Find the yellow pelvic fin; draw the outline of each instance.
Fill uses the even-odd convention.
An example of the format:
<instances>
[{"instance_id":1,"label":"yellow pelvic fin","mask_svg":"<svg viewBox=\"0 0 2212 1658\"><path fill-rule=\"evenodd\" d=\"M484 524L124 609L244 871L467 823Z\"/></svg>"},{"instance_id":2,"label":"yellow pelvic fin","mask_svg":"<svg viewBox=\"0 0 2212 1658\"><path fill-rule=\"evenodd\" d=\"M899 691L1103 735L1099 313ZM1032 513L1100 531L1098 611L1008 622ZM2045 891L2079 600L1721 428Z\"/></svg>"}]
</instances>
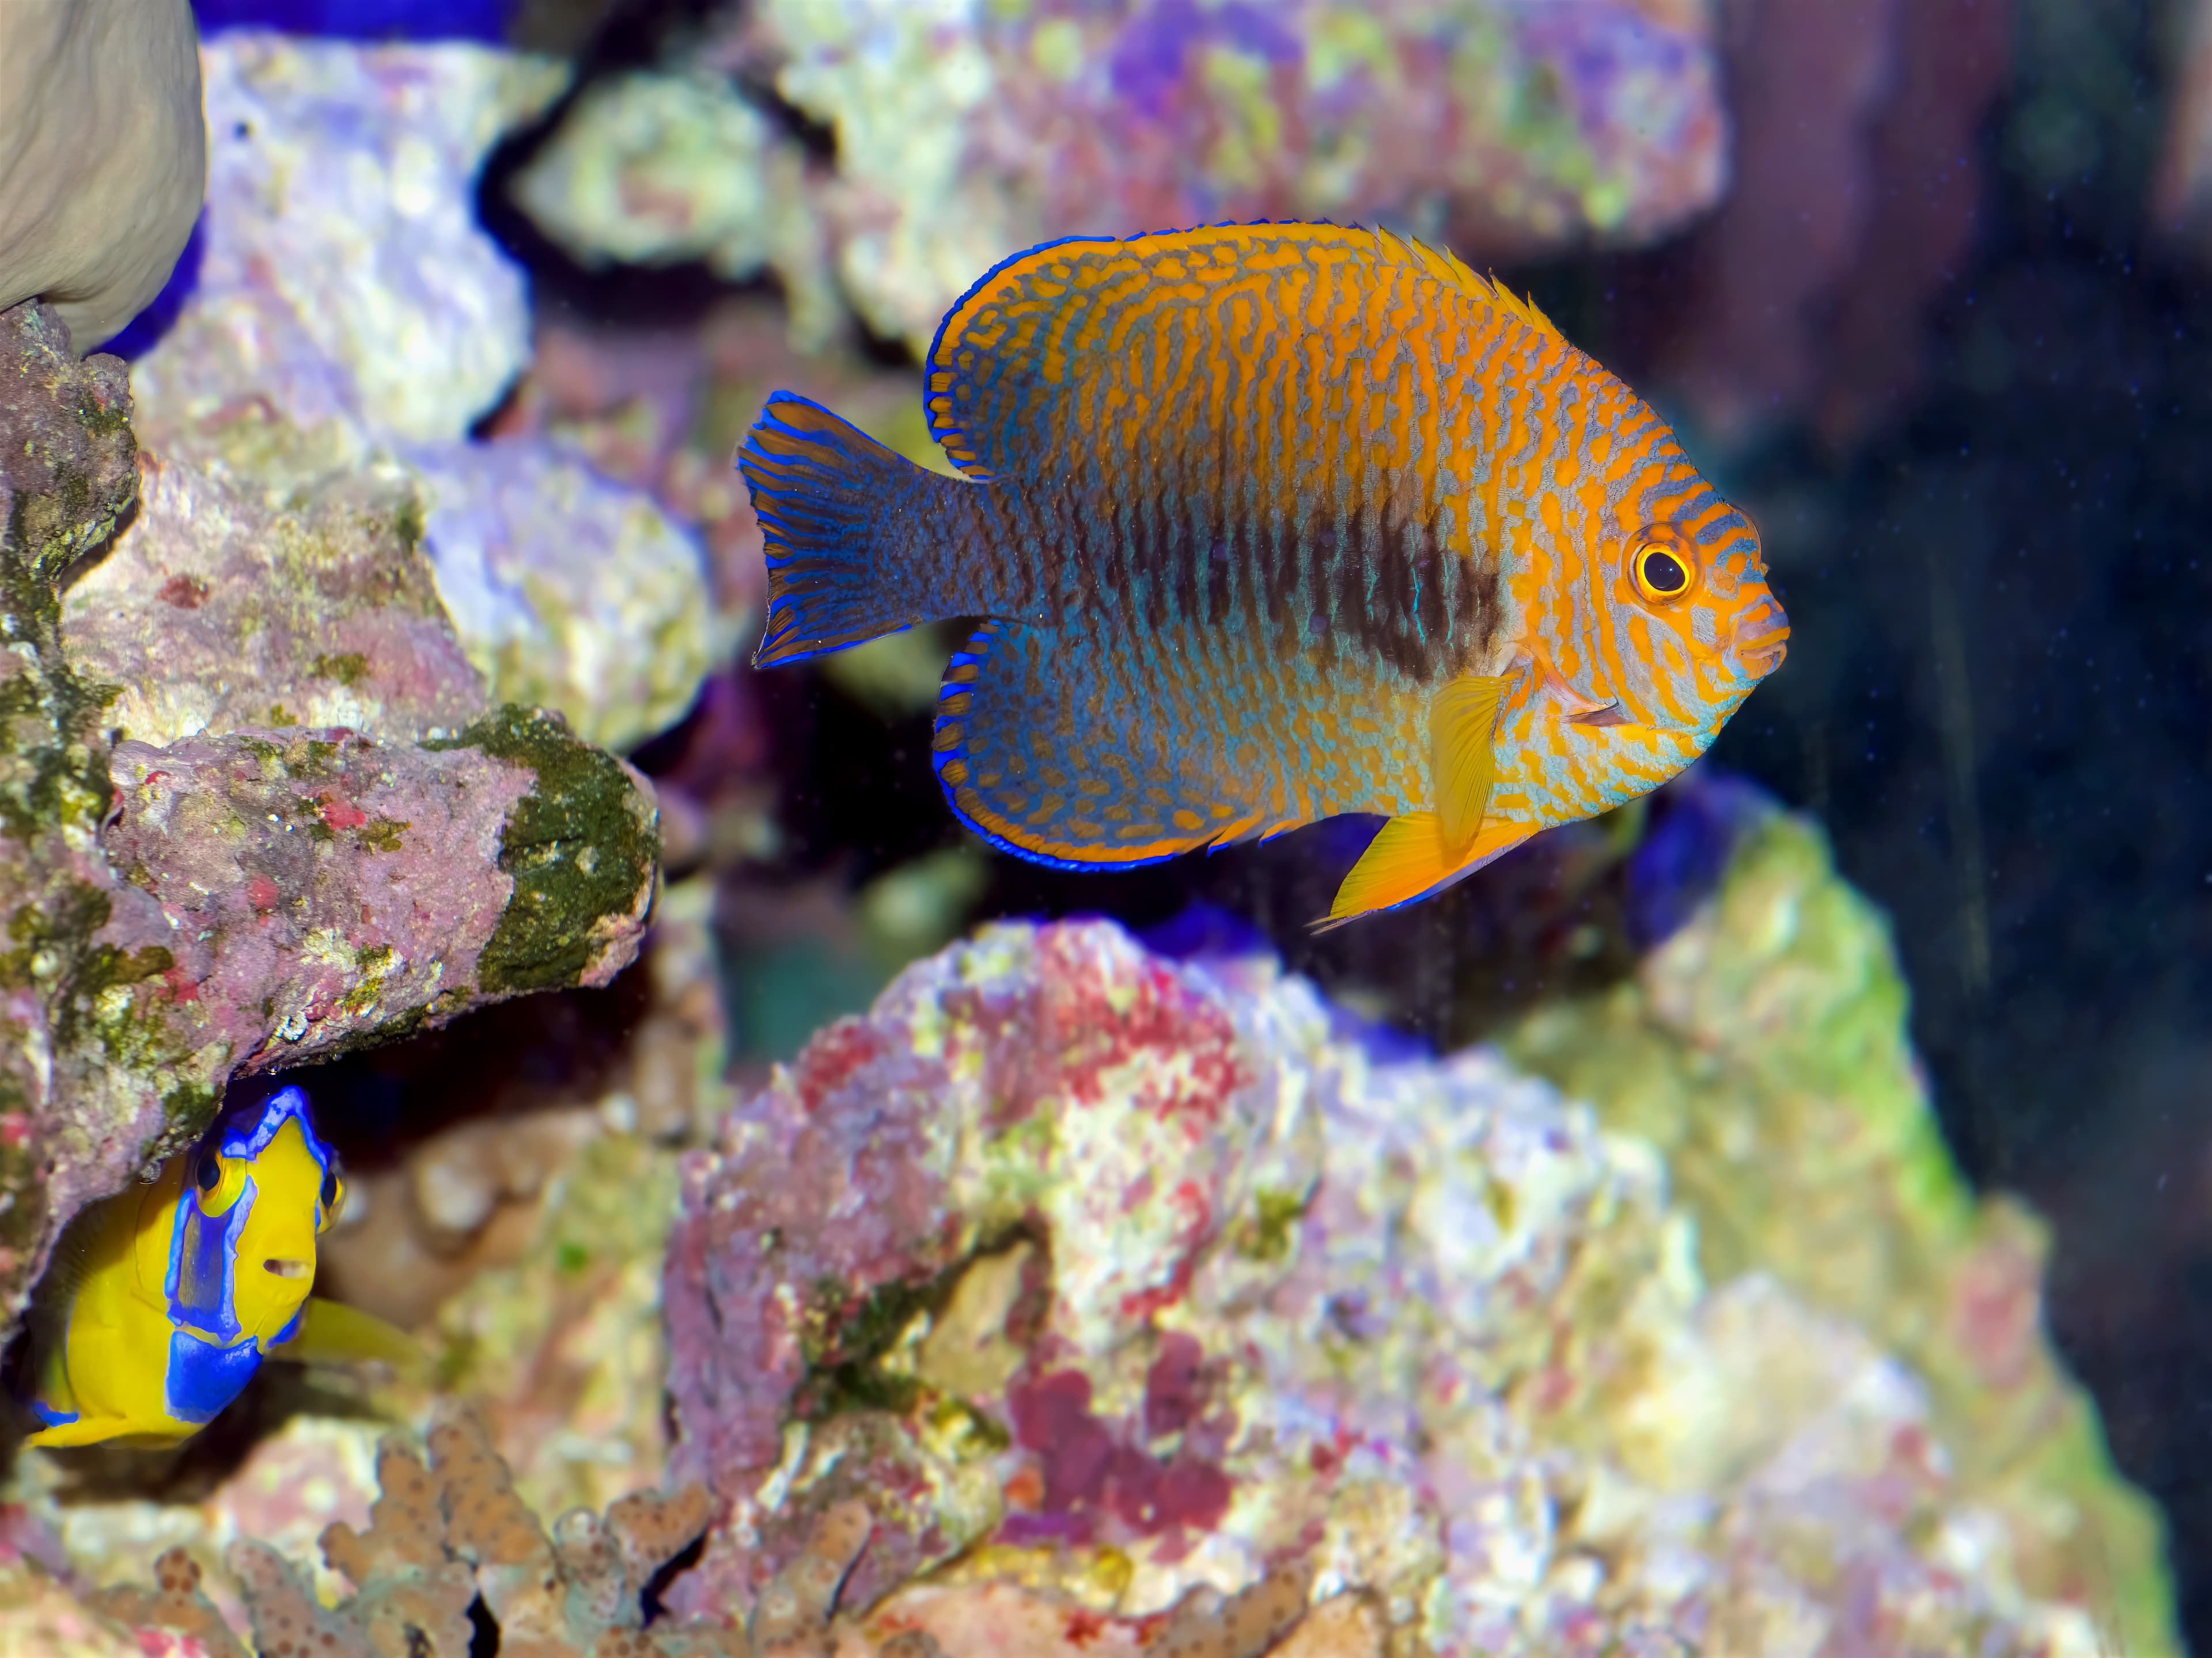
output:
<instances>
[{"instance_id":1,"label":"yellow pelvic fin","mask_svg":"<svg viewBox=\"0 0 2212 1658\"><path fill-rule=\"evenodd\" d=\"M1494 777L1494 732L1499 708L1510 681L1504 677L1467 676L1453 679L1436 693L1431 709L1431 763L1436 794L1435 805L1445 855L1455 859L1467 850L1480 829Z\"/></svg>"},{"instance_id":2,"label":"yellow pelvic fin","mask_svg":"<svg viewBox=\"0 0 2212 1658\"><path fill-rule=\"evenodd\" d=\"M378 1360L410 1371L428 1364L428 1354L414 1337L371 1313L323 1298L312 1297L305 1303L298 1331L290 1339L267 1349L269 1357L309 1363L340 1364Z\"/></svg>"},{"instance_id":3,"label":"yellow pelvic fin","mask_svg":"<svg viewBox=\"0 0 2212 1658\"><path fill-rule=\"evenodd\" d=\"M1389 818L1340 885L1328 916L1316 925L1324 930L1352 919L1417 898L1486 864L1527 838L1533 832L1524 825L1492 823L1484 825L1464 851L1456 856L1447 853L1436 812L1416 812Z\"/></svg>"},{"instance_id":4,"label":"yellow pelvic fin","mask_svg":"<svg viewBox=\"0 0 2212 1658\"><path fill-rule=\"evenodd\" d=\"M129 1425L119 1418L103 1417L80 1417L73 1420L40 1428L24 1437L24 1445L46 1448L62 1448L105 1443L117 1444L121 1429Z\"/></svg>"}]
</instances>

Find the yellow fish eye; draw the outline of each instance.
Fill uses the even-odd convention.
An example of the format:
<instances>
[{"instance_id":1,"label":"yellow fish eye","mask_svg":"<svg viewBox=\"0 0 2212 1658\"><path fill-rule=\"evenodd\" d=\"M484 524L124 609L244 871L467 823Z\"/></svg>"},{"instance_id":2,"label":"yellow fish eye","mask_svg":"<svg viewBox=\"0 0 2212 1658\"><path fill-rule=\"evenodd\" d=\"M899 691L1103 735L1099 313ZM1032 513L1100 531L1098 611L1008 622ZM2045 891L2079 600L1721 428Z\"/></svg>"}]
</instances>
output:
<instances>
[{"instance_id":1,"label":"yellow fish eye","mask_svg":"<svg viewBox=\"0 0 2212 1658\"><path fill-rule=\"evenodd\" d=\"M250 1159L228 1157L210 1150L198 1155L191 1173L198 1192L197 1203L203 1212L212 1217L227 1213L242 1194L249 1175Z\"/></svg>"},{"instance_id":2,"label":"yellow fish eye","mask_svg":"<svg viewBox=\"0 0 2212 1658\"><path fill-rule=\"evenodd\" d=\"M319 1233L329 1230L343 1211L346 1187L341 1175L333 1168L325 1171L320 1190L316 1230Z\"/></svg>"},{"instance_id":3,"label":"yellow fish eye","mask_svg":"<svg viewBox=\"0 0 2212 1658\"><path fill-rule=\"evenodd\" d=\"M1644 526L1632 535L1627 543L1627 571L1639 595L1650 604L1663 605L1676 603L1695 590L1700 571L1697 556L1686 537L1673 525L1656 524Z\"/></svg>"}]
</instances>

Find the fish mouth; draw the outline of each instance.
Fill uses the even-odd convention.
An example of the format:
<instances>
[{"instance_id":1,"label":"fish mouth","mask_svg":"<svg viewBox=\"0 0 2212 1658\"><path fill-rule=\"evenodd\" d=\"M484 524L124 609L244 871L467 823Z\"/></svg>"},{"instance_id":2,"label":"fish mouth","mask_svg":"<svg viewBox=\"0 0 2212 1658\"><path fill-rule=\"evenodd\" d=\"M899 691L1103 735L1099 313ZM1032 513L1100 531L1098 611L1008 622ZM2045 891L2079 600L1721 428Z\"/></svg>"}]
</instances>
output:
<instances>
[{"instance_id":1,"label":"fish mouth","mask_svg":"<svg viewBox=\"0 0 2212 1658\"><path fill-rule=\"evenodd\" d=\"M1739 629L1733 642L1733 653L1741 670L1751 678L1762 678L1778 668L1786 656L1786 647L1792 631L1786 621L1774 622L1770 616L1759 616L1749 629Z\"/></svg>"},{"instance_id":2,"label":"fish mouth","mask_svg":"<svg viewBox=\"0 0 2212 1658\"><path fill-rule=\"evenodd\" d=\"M313 1273L313 1264L302 1260L289 1258L270 1258L264 1260L264 1271L279 1277L289 1279L310 1278Z\"/></svg>"}]
</instances>

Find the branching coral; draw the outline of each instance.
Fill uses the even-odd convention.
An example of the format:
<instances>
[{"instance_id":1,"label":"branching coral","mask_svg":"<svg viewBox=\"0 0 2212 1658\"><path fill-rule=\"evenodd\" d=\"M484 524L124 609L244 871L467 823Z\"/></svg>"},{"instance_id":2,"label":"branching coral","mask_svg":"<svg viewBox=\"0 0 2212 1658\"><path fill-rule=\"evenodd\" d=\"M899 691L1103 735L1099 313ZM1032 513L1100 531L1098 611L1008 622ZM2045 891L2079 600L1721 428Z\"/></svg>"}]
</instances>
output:
<instances>
[{"instance_id":1,"label":"branching coral","mask_svg":"<svg viewBox=\"0 0 2212 1658\"><path fill-rule=\"evenodd\" d=\"M386 1442L378 1462L380 1493L365 1530L334 1524L321 1539L326 1562L354 1582L353 1596L326 1608L296 1568L274 1548L248 1539L232 1545L226 1563L241 1587L261 1658L467 1658L481 1618L489 1619L508 1658L740 1658L743 1637L713 1623L646 1629L644 1593L657 1574L702 1533L710 1515L708 1496L696 1485L672 1495L637 1494L611 1506L604 1520L579 1509L556 1521L550 1537L514 1491L509 1472L474 1416L461 1413L430 1432L428 1463L398 1440ZM194 1636L214 1658L243 1652L200 1588L198 1568L180 1551L170 1551L157 1565L158 1588L108 1591L100 1609L132 1626Z\"/></svg>"},{"instance_id":2,"label":"branching coral","mask_svg":"<svg viewBox=\"0 0 2212 1658\"><path fill-rule=\"evenodd\" d=\"M910 1613L870 1624L839 1614L839 1596L873 1528L866 1505L840 1502L822 1513L810 1540L757 1598L747 1629L712 1618L647 1624L654 1588L707 1529L713 1503L702 1486L629 1496L599 1516L579 1508L545 1529L514 1490L510 1471L475 1415L463 1412L429 1432L428 1461L397 1438L386 1441L379 1458L380 1493L365 1530L335 1523L320 1540L326 1563L356 1586L351 1598L326 1607L295 1564L262 1541L241 1539L227 1552L254 1631L252 1649L240 1641L204 1589L201 1567L180 1547L159 1557L155 1588L118 1587L94 1597L95 1609L136 1631L149 1651L157 1636L184 1637L183 1649L216 1658L467 1658L492 1631L502 1658L830 1658L833 1652L887 1658L946 1658L939 1637ZM1261 1658L1304 1623L1320 1631L1334 1620L1306 1618L1311 1566L1280 1567L1235 1596L1194 1589L1168 1613L1145 1619L1089 1619L1116 1645L1162 1658ZM1011 1631L1036 1621L1027 1596L1019 1612L990 1628L973 1611L948 1621L1001 1651ZM1335 1640L1326 1650L1365 1650Z\"/></svg>"}]
</instances>

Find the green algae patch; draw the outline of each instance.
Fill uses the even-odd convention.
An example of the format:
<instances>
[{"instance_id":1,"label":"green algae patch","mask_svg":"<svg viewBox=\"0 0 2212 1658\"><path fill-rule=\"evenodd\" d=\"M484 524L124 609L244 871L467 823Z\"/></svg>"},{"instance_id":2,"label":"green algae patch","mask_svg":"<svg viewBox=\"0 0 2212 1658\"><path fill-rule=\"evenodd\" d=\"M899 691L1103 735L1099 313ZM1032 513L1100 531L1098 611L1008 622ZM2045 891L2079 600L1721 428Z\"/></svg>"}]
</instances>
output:
<instances>
[{"instance_id":1,"label":"green algae patch","mask_svg":"<svg viewBox=\"0 0 2212 1658\"><path fill-rule=\"evenodd\" d=\"M336 654L325 653L316 657L311 665L311 671L316 677L333 680L349 689L368 674L369 664L365 654L359 653L345 653Z\"/></svg>"},{"instance_id":2,"label":"green algae patch","mask_svg":"<svg viewBox=\"0 0 2212 1658\"><path fill-rule=\"evenodd\" d=\"M488 995L556 988L577 983L592 964L604 924L635 914L639 893L656 878L660 855L659 830L627 768L611 755L576 738L557 715L508 704L450 738L424 744L428 750L471 749L526 767L536 774L532 790L509 812L497 863L515 882L513 894L477 963L478 983Z\"/></svg>"},{"instance_id":3,"label":"green algae patch","mask_svg":"<svg viewBox=\"0 0 2212 1658\"><path fill-rule=\"evenodd\" d=\"M408 822L379 815L358 830L361 844L369 850L386 853L397 853L404 847L404 832L413 826Z\"/></svg>"}]
</instances>

